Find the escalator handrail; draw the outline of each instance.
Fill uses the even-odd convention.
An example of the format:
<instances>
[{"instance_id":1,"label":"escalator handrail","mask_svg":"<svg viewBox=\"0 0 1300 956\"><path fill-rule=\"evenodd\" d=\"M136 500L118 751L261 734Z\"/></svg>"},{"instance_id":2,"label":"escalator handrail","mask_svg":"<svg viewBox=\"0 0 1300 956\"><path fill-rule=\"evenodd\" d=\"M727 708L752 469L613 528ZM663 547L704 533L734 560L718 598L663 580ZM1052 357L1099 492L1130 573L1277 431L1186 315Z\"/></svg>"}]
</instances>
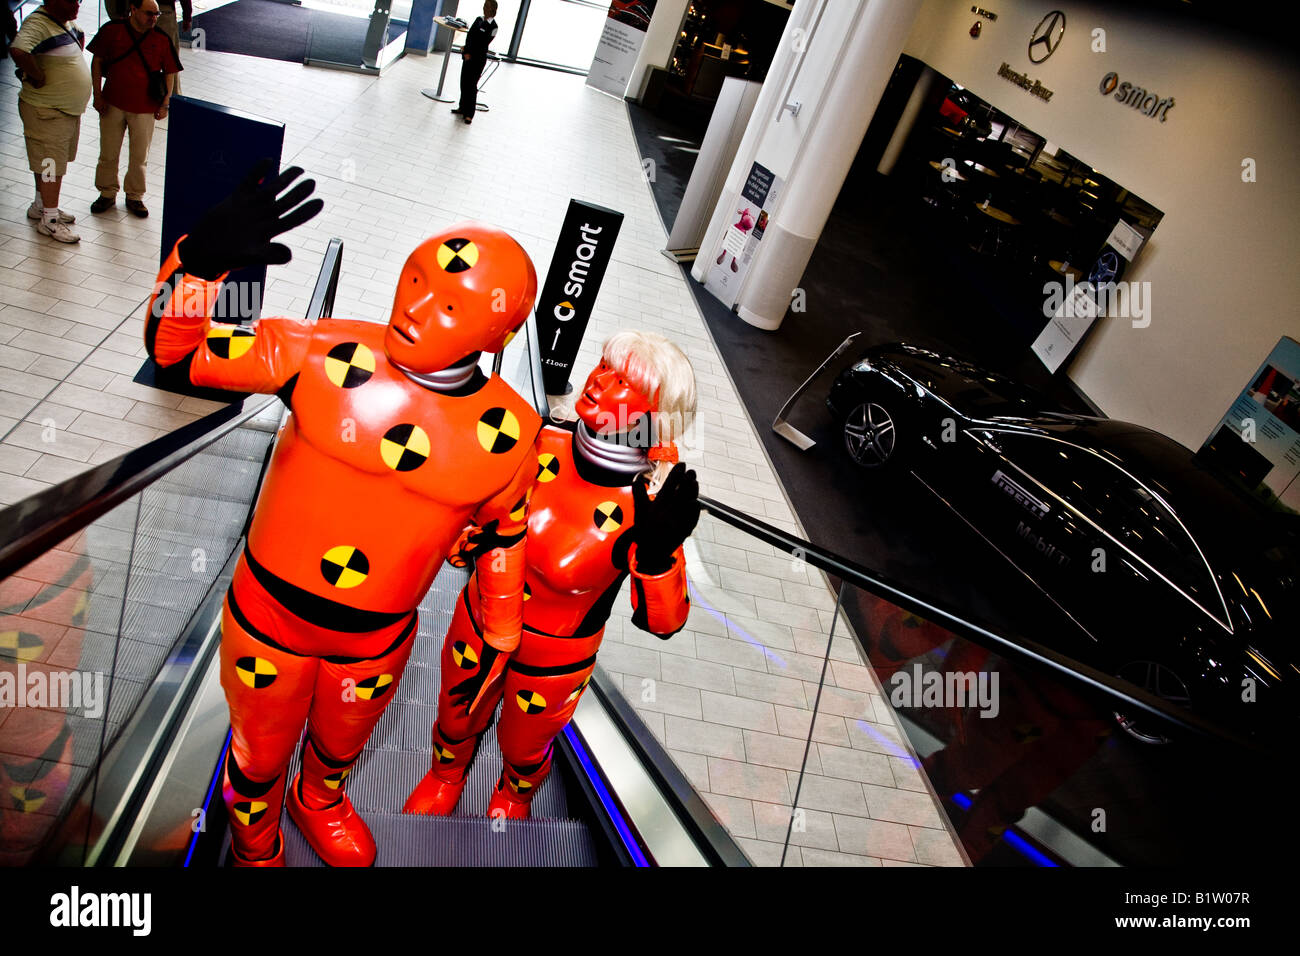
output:
<instances>
[{"instance_id":1,"label":"escalator handrail","mask_svg":"<svg viewBox=\"0 0 1300 956\"><path fill-rule=\"evenodd\" d=\"M20 501L0 512L0 580L4 579L130 497L227 434L254 418L278 399L274 396L252 395L129 452ZM330 239L305 317L312 321L332 314L341 267L343 246L342 239Z\"/></svg>"},{"instance_id":2,"label":"escalator handrail","mask_svg":"<svg viewBox=\"0 0 1300 956\"><path fill-rule=\"evenodd\" d=\"M701 496L701 506L721 521L788 554L795 554L806 563L893 604L1005 658L1046 668L1126 705L1136 706L1178 728L1253 751L1266 751L1263 745L1171 705L1158 697L1040 644L1010 633L1001 633L967 619L953 609L931 599L921 598L893 583L877 572L848 558L774 527L720 502Z\"/></svg>"},{"instance_id":3,"label":"escalator handrail","mask_svg":"<svg viewBox=\"0 0 1300 956\"><path fill-rule=\"evenodd\" d=\"M258 414L278 398L256 395L243 399L94 468L48 488L5 509L0 526L0 579L6 578L87 525Z\"/></svg>"}]
</instances>

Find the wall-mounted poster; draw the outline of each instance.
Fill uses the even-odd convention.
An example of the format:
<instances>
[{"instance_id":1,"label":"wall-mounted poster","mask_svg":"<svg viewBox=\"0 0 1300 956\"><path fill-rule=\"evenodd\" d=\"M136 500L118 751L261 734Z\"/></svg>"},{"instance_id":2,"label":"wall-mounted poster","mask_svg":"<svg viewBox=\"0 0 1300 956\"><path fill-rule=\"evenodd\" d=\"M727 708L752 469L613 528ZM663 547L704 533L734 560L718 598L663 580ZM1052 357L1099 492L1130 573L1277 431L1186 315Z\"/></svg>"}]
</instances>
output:
<instances>
[{"instance_id":1,"label":"wall-mounted poster","mask_svg":"<svg viewBox=\"0 0 1300 956\"><path fill-rule=\"evenodd\" d=\"M745 184L730 216L731 221L723 236L721 247L711 254L713 259L705 278L705 287L728 307L734 306L742 282L765 231L771 211L780 195L783 180L759 163L753 163Z\"/></svg>"},{"instance_id":2,"label":"wall-mounted poster","mask_svg":"<svg viewBox=\"0 0 1300 956\"><path fill-rule=\"evenodd\" d=\"M621 98L625 93L658 0L612 0L601 36L585 83L594 88Z\"/></svg>"},{"instance_id":3,"label":"wall-mounted poster","mask_svg":"<svg viewBox=\"0 0 1300 956\"><path fill-rule=\"evenodd\" d=\"M1201 455L1213 461L1257 496L1276 506L1292 511L1300 511L1300 342L1283 336L1200 449Z\"/></svg>"}]
</instances>

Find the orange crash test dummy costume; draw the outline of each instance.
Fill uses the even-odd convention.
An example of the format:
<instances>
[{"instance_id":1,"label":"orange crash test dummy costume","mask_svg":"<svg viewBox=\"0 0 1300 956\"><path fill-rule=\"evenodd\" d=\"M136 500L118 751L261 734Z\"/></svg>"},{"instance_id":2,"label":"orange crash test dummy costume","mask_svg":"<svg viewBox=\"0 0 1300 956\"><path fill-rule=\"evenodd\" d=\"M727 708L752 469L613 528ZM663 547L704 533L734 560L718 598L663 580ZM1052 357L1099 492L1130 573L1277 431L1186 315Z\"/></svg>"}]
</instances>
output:
<instances>
[{"instance_id":1,"label":"orange crash test dummy costume","mask_svg":"<svg viewBox=\"0 0 1300 956\"><path fill-rule=\"evenodd\" d=\"M504 655L489 641L478 609L487 561L482 553L498 544L492 535L470 528L460 555L477 558L475 571L460 598L441 653L442 682L433 734L433 766L406 801L405 812L449 815L458 803L480 735L487 727L498 702L505 698L496 732L505 764L488 806L488 815L527 819L532 799L551 769L554 741L571 719L589 682L613 602L630 574L634 624L665 639L684 627L689 608L682 546L699 518L698 486L694 473L677 463L676 439L695 417L695 375L684 353L661 335L628 331L612 336L574 407L578 422L542 428L536 444L537 479L528 514L523 632L518 647Z\"/></svg>"},{"instance_id":2,"label":"orange crash test dummy costume","mask_svg":"<svg viewBox=\"0 0 1300 956\"><path fill-rule=\"evenodd\" d=\"M301 773L288 785L288 813L316 852L331 865L370 865L377 854L372 836L346 795L345 781L401 678L416 634L418 605L467 522L493 529L498 553L476 597L486 639L507 647L517 643L522 609L522 554L528 494L537 470L532 447L541 419L502 379L478 371L479 353L499 351L528 317L537 290L533 264L515 239L492 227L464 222L420 244L401 270L389 324L266 318L246 326L218 324L209 319L223 279L233 268L288 262L289 249L270 240L316 215L322 207L310 179L288 188L303 170L262 166L178 243L161 270L145 331L147 350L164 367L186 362L193 385L279 395L291 413L277 440L224 608L220 669L233 729L223 780L237 864L284 865L279 825L288 765L306 722Z\"/></svg>"}]
</instances>

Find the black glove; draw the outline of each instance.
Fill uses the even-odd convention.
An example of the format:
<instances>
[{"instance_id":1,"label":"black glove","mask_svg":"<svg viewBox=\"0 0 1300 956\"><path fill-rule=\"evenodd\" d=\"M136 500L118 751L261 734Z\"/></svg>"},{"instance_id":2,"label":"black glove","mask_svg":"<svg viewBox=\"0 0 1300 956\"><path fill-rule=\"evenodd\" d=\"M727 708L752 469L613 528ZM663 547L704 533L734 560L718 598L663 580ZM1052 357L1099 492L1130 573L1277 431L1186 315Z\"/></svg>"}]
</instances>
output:
<instances>
[{"instance_id":1,"label":"black glove","mask_svg":"<svg viewBox=\"0 0 1300 956\"><path fill-rule=\"evenodd\" d=\"M260 162L239 186L224 200L210 209L182 242L179 251L183 271L206 280L214 280L223 273L248 266L266 264L283 264L291 261L291 251L284 244L270 242L274 237L298 226L316 216L325 205L319 198L304 202L314 189L314 179L301 182L281 198L277 198L304 170L294 166L274 176L274 161L267 159Z\"/></svg>"},{"instance_id":2,"label":"black glove","mask_svg":"<svg viewBox=\"0 0 1300 956\"><path fill-rule=\"evenodd\" d=\"M638 573L653 575L664 573L672 567L674 553L684 542L696 526L700 513L698 482L695 473L679 463L673 467L663 485L653 500L649 498L645 478L638 479L633 485L634 517L633 537L637 547L635 556Z\"/></svg>"},{"instance_id":3,"label":"black glove","mask_svg":"<svg viewBox=\"0 0 1300 956\"><path fill-rule=\"evenodd\" d=\"M502 656L497 649L484 642L482 646L478 668L474 675L450 688L448 693L454 707L465 707L467 714L472 713L478 706L490 684L495 682L504 671L509 659Z\"/></svg>"}]
</instances>

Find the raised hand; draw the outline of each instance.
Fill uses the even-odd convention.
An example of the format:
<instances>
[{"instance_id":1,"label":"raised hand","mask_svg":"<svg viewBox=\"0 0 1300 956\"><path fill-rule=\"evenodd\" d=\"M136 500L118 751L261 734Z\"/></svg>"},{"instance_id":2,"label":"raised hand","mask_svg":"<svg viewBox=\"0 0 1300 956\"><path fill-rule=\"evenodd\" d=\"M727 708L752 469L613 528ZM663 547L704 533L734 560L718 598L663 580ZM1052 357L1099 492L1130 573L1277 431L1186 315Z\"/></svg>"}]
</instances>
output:
<instances>
[{"instance_id":1,"label":"raised hand","mask_svg":"<svg viewBox=\"0 0 1300 956\"><path fill-rule=\"evenodd\" d=\"M644 574L660 574L672 568L674 553L694 530L700 515L698 482L695 473L679 462L672 469L660 490L653 499L648 496L645 478L639 479L633 484L634 516L633 536L637 547L635 559L638 571Z\"/></svg>"},{"instance_id":2,"label":"raised hand","mask_svg":"<svg viewBox=\"0 0 1300 956\"><path fill-rule=\"evenodd\" d=\"M260 162L231 195L209 210L181 243L179 251L184 272L211 281L226 272L252 265L288 263L293 255L287 246L270 240L315 217L325 205L319 198L306 201L315 188L314 180L304 180L280 196L304 170L293 166L274 176L274 161L267 159Z\"/></svg>"}]
</instances>

